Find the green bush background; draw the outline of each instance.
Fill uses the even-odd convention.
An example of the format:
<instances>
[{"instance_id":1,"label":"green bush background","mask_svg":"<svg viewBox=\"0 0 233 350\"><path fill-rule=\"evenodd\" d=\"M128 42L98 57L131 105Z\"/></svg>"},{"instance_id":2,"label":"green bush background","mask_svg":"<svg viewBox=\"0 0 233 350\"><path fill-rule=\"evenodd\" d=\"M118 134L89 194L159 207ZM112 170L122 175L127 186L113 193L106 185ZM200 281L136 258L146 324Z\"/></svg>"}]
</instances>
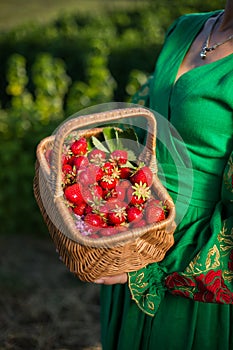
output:
<instances>
[{"instance_id":1,"label":"green bush background","mask_svg":"<svg viewBox=\"0 0 233 350\"><path fill-rule=\"evenodd\" d=\"M162 45L165 32L174 19L183 13L206 11L222 8L225 1L160 1L153 0L132 6L132 0L130 6L122 8L118 7L111 11L110 7L94 14L90 11L60 15L55 19L46 23L33 23L28 19L24 25L11 29L4 28L0 36L0 187L0 232L5 234L18 233L43 234L46 229L34 199L32 188L36 146L41 139L51 134L56 127L67 117L80 110L93 105L114 101L128 102L138 88L153 70L155 62Z\"/></svg>"}]
</instances>

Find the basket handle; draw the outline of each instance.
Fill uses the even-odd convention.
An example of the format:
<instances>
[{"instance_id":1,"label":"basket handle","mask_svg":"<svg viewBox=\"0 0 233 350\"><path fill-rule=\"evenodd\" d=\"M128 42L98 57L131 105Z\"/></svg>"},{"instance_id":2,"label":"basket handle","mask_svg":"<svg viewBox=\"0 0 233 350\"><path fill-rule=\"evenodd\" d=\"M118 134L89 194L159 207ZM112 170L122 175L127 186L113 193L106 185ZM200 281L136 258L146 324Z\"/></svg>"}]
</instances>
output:
<instances>
[{"instance_id":1,"label":"basket handle","mask_svg":"<svg viewBox=\"0 0 233 350\"><path fill-rule=\"evenodd\" d=\"M53 156L51 168L50 179L50 185L55 197L59 197L63 195L63 191L61 187L61 179L62 173L61 169L62 153L63 144L67 136L73 131L79 128L88 127L97 123L97 122L101 123L102 122L106 123L107 119L110 122L133 117L145 117L148 123L146 143L146 147L144 147L144 150L140 156L140 159L145 160L149 154L151 158L151 162L150 166L154 174L157 172L157 167L155 158L156 140L156 120L153 113L146 109L142 107L136 107L134 108L115 109L109 111L80 116L76 118L71 119L61 125L56 134L53 150Z\"/></svg>"}]
</instances>

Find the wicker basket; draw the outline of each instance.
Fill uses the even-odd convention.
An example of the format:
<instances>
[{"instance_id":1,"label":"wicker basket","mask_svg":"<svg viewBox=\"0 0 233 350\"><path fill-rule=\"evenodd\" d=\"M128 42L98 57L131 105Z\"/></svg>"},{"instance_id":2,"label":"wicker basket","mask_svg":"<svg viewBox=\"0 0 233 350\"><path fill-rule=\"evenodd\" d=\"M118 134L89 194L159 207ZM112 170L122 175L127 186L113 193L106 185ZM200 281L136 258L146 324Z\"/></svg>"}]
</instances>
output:
<instances>
[{"instance_id":1,"label":"wicker basket","mask_svg":"<svg viewBox=\"0 0 233 350\"><path fill-rule=\"evenodd\" d=\"M174 242L173 234L175 229L175 207L171 198L156 175L157 169L155 154L156 142L156 121L154 116L149 110L139 107L119 109L82 116L68 120L58 130L55 135L43 139L37 147L37 157L34 184L34 194L43 217L60 256L66 267L83 281L92 281L103 276L109 276L137 270L153 262L161 261ZM111 236L95 239L82 235L75 226L74 221L64 201L63 190L61 184L61 162L63 142L68 135L79 128L78 136L88 136L97 134L103 129L90 127L97 123L116 122L120 119L142 117L146 118L148 126L146 144L139 158L150 167L154 174L152 188L153 192L165 203L168 209L168 215L166 219L160 222L133 229ZM53 148L52 163L50 167L45 156L46 150Z\"/></svg>"}]
</instances>

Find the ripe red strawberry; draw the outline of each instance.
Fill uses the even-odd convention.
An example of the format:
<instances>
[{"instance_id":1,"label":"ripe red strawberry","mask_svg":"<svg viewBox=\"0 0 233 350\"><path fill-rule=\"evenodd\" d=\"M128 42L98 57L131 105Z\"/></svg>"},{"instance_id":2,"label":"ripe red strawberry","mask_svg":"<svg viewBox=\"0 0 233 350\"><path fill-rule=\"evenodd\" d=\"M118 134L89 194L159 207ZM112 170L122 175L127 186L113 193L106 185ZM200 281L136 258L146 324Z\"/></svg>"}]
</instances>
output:
<instances>
[{"instance_id":1,"label":"ripe red strawberry","mask_svg":"<svg viewBox=\"0 0 233 350\"><path fill-rule=\"evenodd\" d=\"M153 180L153 174L150 168L146 166L144 166L140 168L130 177L130 182L131 180L132 184L136 184L137 182L139 185L141 181L142 185L144 182L149 188L152 184Z\"/></svg>"},{"instance_id":2,"label":"ripe red strawberry","mask_svg":"<svg viewBox=\"0 0 233 350\"><path fill-rule=\"evenodd\" d=\"M70 158L71 157L64 154L62 154L62 165L69 164Z\"/></svg>"},{"instance_id":3,"label":"ripe red strawberry","mask_svg":"<svg viewBox=\"0 0 233 350\"><path fill-rule=\"evenodd\" d=\"M103 171L100 166L94 165L96 164L90 164L86 170L88 172L88 176L92 177L94 180L94 182L99 181L100 181L103 175Z\"/></svg>"},{"instance_id":4,"label":"ripe red strawberry","mask_svg":"<svg viewBox=\"0 0 233 350\"><path fill-rule=\"evenodd\" d=\"M84 198L87 203L94 202L96 198L96 201L97 199L99 203L97 204L101 205L100 204L99 200L102 199L103 195L103 190L99 185L95 184L92 184L87 187L88 186L81 186L81 190L83 198Z\"/></svg>"},{"instance_id":5,"label":"ripe red strawberry","mask_svg":"<svg viewBox=\"0 0 233 350\"><path fill-rule=\"evenodd\" d=\"M104 228L99 231L99 235L102 236L110 236L118 233L119 231L118 232L117 227L111 226Z\"/></svg>"},{"instance_id":6,"label":"ripe red strawberry","mask_svg":"<svg viewBox=\"0 0 233 350\"><path fill-rule=\"evenodd\" d=\"M126 211L127 213L128 222L136 221L140 221L138 220L142 219L143 215L142 210L140 208L133 206L131 207L127 207Z\"/></svg>"},{"instance_id":7,"label":"ripe red strawberry","mask_svg":"<svg viewBox=\"0 0 233 350\"><path fill-rule=\"evenodd\" d=\"M163 202L161 200L151 197L153 198L148 199L147 204L147 206L152 205L157 206L158 205L163 206Z\"/></svg>"},{"instance_id":8,"label":"ripe red strawberry","mask_svg":"<svg viewBox=\"0 0 233 350\"><path fill-rule=\"evenodd\" d=\"M87 215L88 213L92 213L93 209L88 203L85 208L84 215Z\"/></svg>"},{"instance_id":9,"label":"ripe red strawberry","mask_svg":"<svg viewBox=\"0 0 233 350\"><path fill-rule=\"evenodd\" d=\"M110 225L119 225L125 223L127 218L126 208L126 204L125 202L117 201L113 201L112 207L109 213L108 214L108 221Z\"/></svg>"},{"instance_id":10,"label":"ripe red strawberry","mask_svg":"<svg viewBox=\"0 0 233 350\"><path fill-rule=\"evenodd\" d=\"M109 200L103 203L103 204L100 208L100 214L105 216L106 218L108 214L108 213L112 212L111 211L115 209L116 204L118 203L117 199L113 198L110 198Z\"/></svg>"},{"instance_id":11,"label":"ripe red strawberry","mask_svg":"<svg viewBox=\"0 0 233 350\"><path fill-rule=\"evenodd\" d=\"M71 150L74 155L84 155L86 154L88 150L88 146L87 141L84 137L81 138L73 142L70 147Z\"/></svg>"},{"instance_id":12,"label":"ripe red strawberry","mask_svg":"<svg viewBox=\"0 0 233 350\"><path fill-rule=\"evenodd\" d=\"M125 179L121 180L120 181L120 186L125 188L126 190L133 185L131 183L129 180Z\"/></svg>"},{"instance_id":13,"label":"ripe red strawberry","mask_svg":"<svg viewBox=\"0 0 233 350\"><path fill-rule=\"evenodd\" d=\"M120 167L119 170L120 174L120 178L123 179L127 179L131 176L132 172L132 169L128 167Z\"/></svg>"},{"instance_id":14,"label":"ripe red strawberry","mask_svg":"<svg viewBox=\"0 0 233 350\"><path fill-rule=\"evenodd\" d=\"M128 152L124 150L116 150L112 152L110 156L110 159L115 162L119 165L123 165L127 163L128 157Z\"/></svg>"},{"instance_id":15,"label":"ripe red strawberry","mask_svg":"<svg viewBox=\"0 0 233 350\"><path fill-rule=\"evenodd\" d=\"M151 195L150 189L147 185L146 183L141 183L135 183L132 187L128 189L127 194L129 202L132 205L140 205L144 203L150 198L150 193Z\"/></svg>"},{"instance_id":16,"label":"ripe red strawberry","mask_svg":"<svg viewBox=\"0 0 233 350\"><path fill-rule=\"evenodd\" d=\"M98 228L102 227L103 223L104 223L103 218L99 215L95 213L89 213L85 216L84 221L88 226L93 227L98 227Z\"/></svg>"},{"instance_id":17,"label":"ripe red strawberry","mask_svg":"<svg viewBox=\"0 0 233 350\"><path fill-rule=\"evenodd\" d=\"M65 174L71 174L73 171L73 169L71 165L67 163L65 164L63 164L62 168L62 172Z\"/></svg>"},{"instance_id":18,"label":"ripe red strawberry","mask_svg":"<svg viewBox=\"0 0 233 350\"><path fill-rule=\"evenodd\" d=\"M127 215L126 214L125 208L119 208L119 211L112 212L108 214L108 222L112 225L117 225L115 226L122 224L126 222Z\"/></svg>"},{"instance_id":19,"label":"ripe red strawberry","mask_svg":"<svg viewBox=\"0 0 233 350\"><path fill-rule=\"evenodd\" d=\"M88 166L89 162L88 158L85 156L79 156L77 157L72 157L72 160L71 160L73 167L74 167L78 170L80 169L84 169Z\"/></svg>"},{"instance_id":20,"label":"ripe red strawberry","mask_svg":"<svg viewBox=\"0 0 233 350\"><path fill-rule=\"evenodd\" d=\"M118 179L111 177L113 176L108 175L104 175L99 183L101 187L105 190L110 190L115 188L118 181L116 180Z\"/></svg>"},{"instance_id":21,"label":"ripe red strawberry","mask_svg":"<svg viewBox=\"0 0 233 350\"><path fill-rule=\"evenodd\" d=\"M71 166L71 165L67 163L62 166L62 186L69 185L73 184L75 182L76 174L76 169Z\"/></svg>"},{"instance_id":22,"label":"ripe red strawberry","mask_svg":"<svg viewBox=\"0 0 233 350\"><path fill-rule=\"evenodd\" d=\"M113 163L109 162L105 162L103 166L101 168L105 176L106 175L111 175L113 173L114 165Z\"/></svg>"},{"instance_id":23,"label":"ripe red strawberry","mask_svg":"<svg viewBox=\"0 0 233 350\"><path fill-rule=\"evenodd\" d=\"M110 194L111 197L114 198L118 199L120 201L124 201L126 196L126 189L123 184L122 186L120 181L118 184L117 182L115 189L112 190ZM105 196L108 197L108 196L109 195Z\"/></svg>"},{"instance_id":24,"label":"ripe red strawberry","mask_svg":"<svg viewBox=\"0 0 233 350\"><path fill-rule=\"evenodd\" d=\"M94 177L89 176L89 173L87 169L83 170L82 169L79 173L78 171L77 178L77 182L84 186L88 186L90 184L94 183L95 181Z\"/></svg>"},{"instance_id":25,"label":"ripe red strawberry","mask_svg":"<svg viewBox=\"0 0 233 350\"><path fill-rule=\"evenodd\" d=\"M101 166L103 165L106 160L106 153L103 151L98 149L94 149L89 152L88 157L91 163Z\"/></svg>"},{"instance_id":26,"label":"ripe red strawberry","mask_svg":"<svg viewBox=\"0 0 233 350\"><path fill-rule=\"evenodd\" d=\"M137 220L132 222L132 227L135 228L144 227L146 225L146 221L143 219L142 219L138 221Z\"/></svg>"},{"instance_id":27,"label":"ripe red strawberry","mask_svg":"<svg viewBox=\"0 0 233 350\"><path fill-rule=\"evenodd\" d=\"M100 180L102 177L102 173L101 168L93 164L90 164L87 168L83 169L78 173L77 178L77 182L80 182L82 185L87 186L91 184L93 184Z\"/></svg>"},{"instance_id":28,"label":"ripe red strawberry","mask_svg":"<svg viewBox=\"0 0 233 350\"><path fill-rule=\"evenodd\" d=\"M121 233L122 232L127 230L127 227L123 226L109 226L105 228L104 228L99 231L99 235L102 236L109 236Z\"/></svg>"},{"instance_id":29,"label":"ripe red strawberry","mask_svg":"<svg viewBox=\"0 0 233 350\"><path fill-rule=\"evenodd\" d=\"M84 202L83 202L79 204L73 208L73 212L77 215L81 216L84 215L87 204Z\"/></svg>"},{"instance_id":30,"label":"ripe red strawberry","mask_svg":"<svg viewBox=\"0 0 233 350\"><path fill-rule=\"evenodd\" d=\"M145 211L145 216L146 222L150 224L152 223L159 222L165 219L166 217L166 211L163 205L157 203L153 201L154 202L152 202L146 206Z\"/></svg>"},{"instance_id":31,"label":"ripe red strawberry","mask_svg":"<svg viewBox=\"0 0 233 350\"><path fill-rule=\"evenodd\" d=\"M77 184L75 183L65 188L64 193L65 196L68 201L72 203L77 205L83 202L84 200L79 184Z\"/></svg>"}]
</instances>

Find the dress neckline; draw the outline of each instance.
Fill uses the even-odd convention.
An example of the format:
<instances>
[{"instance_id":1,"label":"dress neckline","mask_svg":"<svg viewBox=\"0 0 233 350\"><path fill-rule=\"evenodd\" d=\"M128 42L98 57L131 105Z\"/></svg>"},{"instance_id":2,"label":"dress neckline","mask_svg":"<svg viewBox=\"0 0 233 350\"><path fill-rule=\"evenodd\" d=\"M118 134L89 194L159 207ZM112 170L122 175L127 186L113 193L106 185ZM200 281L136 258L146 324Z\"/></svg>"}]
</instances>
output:
<instances>
[{"instance_id":1,"label":"dress neckline","mask_svg":"<svg viewBox=\"0 0 233 350\"><path fill-rule=\"evenodd\" d=\"M185 77L197 72L203 69L203 70L211 68L215 65L220 64L224 61L226 60L226 61L233 56L233 53L230 54L215 61L208 63L204 65L198 66L190 69L182 74L176 79L175 78L173 86L177 85L177 84L179 81L184 79Z\"/></svg>"},{"instance_id":2,"label":"dress neckline","mask_svg":"<svg viewBox=\"0 0 233 350\"><path fill-rule=\"evenodd\" d=\"M187 46L186 49L183 54L179 63L178 68L175 75L173 86L175 86L180 79L184 76L194 73L199 70L202 69L206 69L203 67L211 67L216 64L220 63L225 60L226 60L230 57L233 56L233 53L231 53L215 61L202 65L194 67L190 69L183 73L177 78L177 75L181 66L182 63L186 55L194 41L197 36L200 32L207 20L212 17L216 15L221 12L223 11L221 10L216 10L218 11L213 11L203 18L203 20L198 27L200 27L195 32L192 39Z\"/></svg>"}]
</instances>

